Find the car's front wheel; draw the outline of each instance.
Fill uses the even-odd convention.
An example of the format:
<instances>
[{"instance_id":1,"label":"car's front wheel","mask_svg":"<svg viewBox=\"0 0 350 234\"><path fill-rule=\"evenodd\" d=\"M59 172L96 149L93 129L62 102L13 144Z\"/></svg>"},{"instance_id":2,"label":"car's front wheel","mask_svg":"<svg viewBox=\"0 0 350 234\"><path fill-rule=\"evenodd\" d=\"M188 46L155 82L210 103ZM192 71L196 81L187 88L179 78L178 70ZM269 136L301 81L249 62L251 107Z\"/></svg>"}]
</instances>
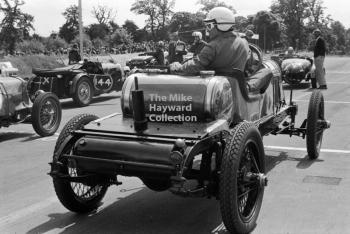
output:
<instances>
[{"instance_id":1,"label":"car's front wheel","mask_svg":"<svg viewBox=\"0 0 350 234\"><path fill-rule=\"evenodd\" d=\"M258 216L262 203L264 188L267 182L265 175L264 154L264 149L261 137L259 132L253 123L245 122L237 125L231 132L226 142L221 165L219 189L220 206L223 222L230 233L250 233L255 227Z\"/></svg>"},{"instance_id":2,"label":"car's front wheel","mask_svg":"<svg viewBox=\"0 0 350 234\"><path fill-rule=\"evenodd\" d=\"M43 137L53 135L57 130L60 124L61 120L62 112L61 108L60 103L56 95L52 93L41 93L34 101L31 117L32 121L32 125L36 133Z\"/></svg>"},{"instance_id":3,"label":"car's front wheel","mask_svg":"<svg viewBox=\"0 0 350 234\"><path fill-rule=\"evenodd\" d=\"M316 159L319 157L322 141L325 122L324 111L324 99L321 91L318 90L313 92L310 98L308 110L306 130L306 139L307 149L308 155L310 159Z\"/></svg>"},{"instance_id":4,"label":"car's front wheel","mask_svg":"<svg viewBox=\"0 0 350 234\"><path fill-rule=\"evenodd\" d=\"M87 77L83 77L77 82L73 95L73 99L76 104L81 107L89 105L94 95L94 91L93 86L90 81Z\"/></svg>"},{"instance_id":5,"label":"car's front wheel","mask_svg":"<svg viewBox=\"0 0 350 234\"><path fill-rule=\"evenodd\" d=\"M81 213L85 213L90 212L98 208L107 190L108 185L95 183L88 183L72 182L68 179L54 176L53 179L54 188L57 196L61 203L68 209L74 212ZM57 151L60 149L66 138L70 136L73 131L81 129L88 123L97 119L96 115L85 114L81 114L70 120L65 126L61 132L56 143L54 154L58 158L54 158L53 163L57 165L59 169L59 174L65 175L72 178L86 175L84 171L80 170L75 160L62 157L63 154L71 154L73 145L66 145L61 153Z\"/></svg>"}]
</instances>

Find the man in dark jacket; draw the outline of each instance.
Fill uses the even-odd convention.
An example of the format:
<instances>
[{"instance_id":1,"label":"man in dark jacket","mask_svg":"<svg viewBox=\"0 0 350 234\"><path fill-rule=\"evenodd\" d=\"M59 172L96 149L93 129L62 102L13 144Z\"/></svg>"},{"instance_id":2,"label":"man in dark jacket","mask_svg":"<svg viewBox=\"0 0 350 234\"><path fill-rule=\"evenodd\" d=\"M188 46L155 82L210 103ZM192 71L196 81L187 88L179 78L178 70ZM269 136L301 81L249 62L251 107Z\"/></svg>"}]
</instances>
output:
<instances>
[{"instance_id":1,"label":"man in dark jacket","mask_svg":"<svg viewBox=\"0 0 350 234\"><path fill-rule=\"evenodd\" d=\"M325 41L321 36L321 32L319 29L315 29L313 33L316 39L314 50L314 60L316 71L315 70L317 83L319 84L319 89L327 89L327 86L325 78L324 63L326 51L326 45Z\"/></svg>"},{"instance_id":2,"label":"man in dark jacket","mask_svg":"<svg viewBox=\"0 0 350 234\"><path fill-rule=\"evenodd\" d=\"M68 59L69 57L69 61L68 64L73 64L78 63L81 59L81 57L78 51L78 45L76 44L74 44L72 48L69 52Z\"/></svg>"}]
</instances>

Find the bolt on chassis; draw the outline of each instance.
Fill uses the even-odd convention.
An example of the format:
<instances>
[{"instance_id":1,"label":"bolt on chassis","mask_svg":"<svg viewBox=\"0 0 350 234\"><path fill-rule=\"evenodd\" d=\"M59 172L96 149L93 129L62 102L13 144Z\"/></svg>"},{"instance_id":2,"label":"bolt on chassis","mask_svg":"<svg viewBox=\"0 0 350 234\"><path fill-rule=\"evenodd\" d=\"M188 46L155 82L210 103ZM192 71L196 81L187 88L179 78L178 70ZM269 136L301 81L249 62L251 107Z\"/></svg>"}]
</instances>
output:
<instances>
[{"instance_id":1,"label":"bolt on chassis","mask_svg":"<svg viewBox=\"0 0 350 234\"><path fill-rule=\"evenodd\" d=\"M270 134L274 135L283 134L306 138L307 151L310 159L315 159L319 156L323 132L330 124L324 117L324 101L321 91L312 91L307 116L299 128L295 126L295 120L298 110L297 106L292 100L292 91L288 105L284 96L280 69L274 61L262 61L263 68L249 77L245 77L243 73L235 70L230 74L216 74L212 71L204 71L196 76L186 76L170 73L167 67L140 70L129 76L124 83L121 96L121 113L116 113L100 118L91 114L80 114L69 121L62 130L56 144L50 173L58 199L69 210L79 213L91 212L97 208L110 185L120 185L117 175L139 177L148 188L157 191L169 191L177 195L195 197L213 197L219 200L222 218L227 230L232 233L248 233L254 229L263 199L264 188L267 184L264 149L262 137ZM192 180L194 186L188 186Z\"/></svg>"}]
</instances>

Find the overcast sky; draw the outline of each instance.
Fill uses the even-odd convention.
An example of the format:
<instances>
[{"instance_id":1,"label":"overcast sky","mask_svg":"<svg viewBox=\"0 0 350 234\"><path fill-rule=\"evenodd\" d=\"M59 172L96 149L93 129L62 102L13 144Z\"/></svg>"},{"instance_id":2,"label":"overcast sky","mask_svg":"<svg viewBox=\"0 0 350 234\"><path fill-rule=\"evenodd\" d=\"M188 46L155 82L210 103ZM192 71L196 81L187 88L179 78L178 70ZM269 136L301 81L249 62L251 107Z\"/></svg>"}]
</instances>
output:
<instances>
[{"instance_id":1,"label":"overcast sky","mask_svg":"<svg viewBox=\"0 0 350 234\"><path fill-rule=\"evenodd\" d=\"M78 0L25 0L25 4L22 8L23 11L34 16L34 25L36 33L42 36L48 36L53 31L58 31L59 27L63 25L65 20L61 13L68 7L73 4L78 4ZM82 0L83 10L83 21L84 25L88 25L92 23L98 23L91 13L93 7L97 7L98 5L107 6L117 11L117 14L115 20L119 25L122 25L126 19L132 20L140 27L144 26L146 17L141 15L136 15L130 11L131 5L136 0ZM327 7L326 14L330 14L334 20L340 20L348 29L350 26L350 0L324 0L325 7ZM228 4L233 6L239 15L245 15L253 14L260 10L267 10L271 4L272 0L223 0ZM197 0L176 0L175 11L185 11L194 12L198 10L199 6L196 4Z\"/></svg>"}]
</instances>

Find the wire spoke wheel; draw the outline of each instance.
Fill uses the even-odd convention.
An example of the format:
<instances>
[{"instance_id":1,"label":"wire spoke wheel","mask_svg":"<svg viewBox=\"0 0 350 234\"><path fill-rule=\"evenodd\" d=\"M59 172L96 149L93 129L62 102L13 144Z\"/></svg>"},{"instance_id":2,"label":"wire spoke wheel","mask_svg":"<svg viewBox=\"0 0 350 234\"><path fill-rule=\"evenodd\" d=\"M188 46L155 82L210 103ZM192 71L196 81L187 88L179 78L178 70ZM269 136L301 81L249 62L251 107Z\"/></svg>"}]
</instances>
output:
<instances>
[{"instance_id":1,"label":"wire spoke wheel","mask_svg":"<svg viewBox=\"0 0 350 234\"><path fill-rule=\"evenodd\" d=\"M91 92L89 84L85 81L83 82L81 82L78 89L78 94L79 98L83 103L87 103L87 101L89 101L91 94Z\"/></svg>"},{"instance_id":2,"label":"wire spoke wheel","mask_svg":"<svg viewBox=\"0 0 350 234\"><path fill-rule=\"evenodd\" d=\"M246 221L250 221L249 220L254 212L259 192L259 184L257 180L250 180L249 175L255 174L259 173L259 169L257 166L255 157L257 157L255 147L251 141L246 145L237 173L238 173L237 177L238 177L237 183L238 191L237 201L240 214L241 218Z\"/></svg>"},{"instance_id":3,"label":"wire spoke wheel","mask_svg":"<svg viewBox=\"0 0 350 234\"><path fill-rule=\"evenodd\" d=\"M70 184L74 193L77 198L78 199L82 201L88 201L96 197L102 192L103 186L99 185L97 185L92 186L86 185L82 184L84 183L70 182ZM76 165L76 161L74 160L69 159L67 165L68 169L68 173L71 177L75 177L79 176L78 169Z\"/></svg>"},{"instance_id":4,"label":"wire spoke wheel","mask_svg":"<svg viewBox=\"0 0 350 234\"><path fill-rule=\"evenodd\" d=\"M88 77L83 77L77 82L73 96L73 99L76 104L81 107L89 105L94 95L94 89L92 84Z\"/></svg>"},{"instance_id":5,"label":"wire spoke wheel","mask_svg":"<svg viewBox=\"0 0 350 234\"><path fill-rule=\"evenodd\" d=\"M32 112L32 124L35 131L41 136L49 136L54 134L57 130L60 124L62 115L62 111L60 105L60 103L56 95L52 93L41 93L34 101Z\"/></svg>"},{"instance_id":6,"label":"wire spoke wheel","mask_svg":"<svg viewBox=\"0 0 350 234\"><path fill-rule=\"evenodd\" d=\"M42 126L46 129L50 129L54 127L57 121L58 117L57 111L59 108L56 102L53 101L49 99L44 103L40 112L40 119Z\"/></svg>"},{"instance_id":7,"label":"wire spoke wheel","mask_svg":"<svg viewBox=\"0 0 350 234\"><path fill-rule=\"evenodd\" d=\"M62 146L67 138L71 137L72 132L83 128L88 123L97 119L97 116L86 114L80 114L71 119L62 130L57 140L54 153L53 166L58 171L59 175L63 174L66 178L61 178L58 176L53 176L53 182L56 194L62 204L68 209L74 212L81 213L85 213L90 212L96 209L100 206L100 202L103 198L108 188L109 184L105 182L98 182L92 174L91 182L90 180L79 182L72 181L76 176L81 178L87 174L81 169L75 160L66 157L62 157L63 154L71 155L75 141L69 142ZM62 151L58 150L63 147Z\"/></svg>"},{"instance_id":8,"label":"wire spoke wheel","mask_svg":"<svg viewBox=\"0 0 350 234\"><path fill-rule=\"evenodd\" d=\"M265 175L264 150L261 137L259 132L255 125L244 121L233 128L226 142L221 165L220 182L219 187L220 207L223 221L227 229L231 233L249 233L255 228L258 215L261 207L264 190L267 180Z\"/></svg>"}]
</instances>

